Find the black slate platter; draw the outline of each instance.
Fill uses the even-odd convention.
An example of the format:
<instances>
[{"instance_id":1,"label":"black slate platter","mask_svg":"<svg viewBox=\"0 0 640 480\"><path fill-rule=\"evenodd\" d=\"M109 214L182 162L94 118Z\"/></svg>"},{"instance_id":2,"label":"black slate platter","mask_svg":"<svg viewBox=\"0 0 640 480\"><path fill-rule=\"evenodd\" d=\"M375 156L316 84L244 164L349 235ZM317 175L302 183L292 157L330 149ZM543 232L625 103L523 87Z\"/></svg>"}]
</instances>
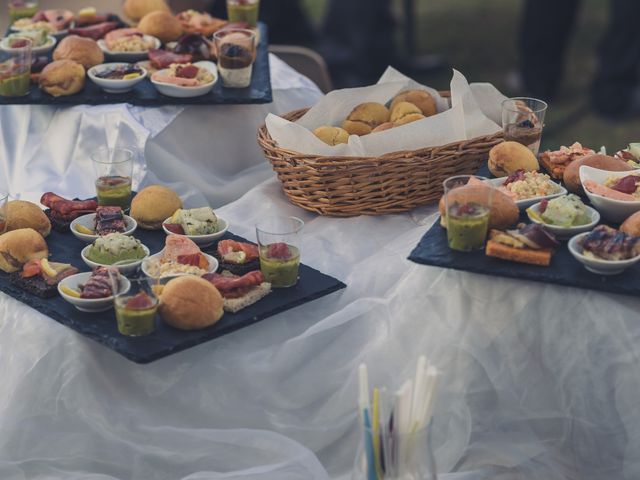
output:
<instances>
[{"instance_id":1,"label":"black slate platter","mask_svg":"<svg viewBox=\"0 0 640 480\"><path fill-rule=\"evenodd\" d=\"M146 364L251 325L269 317L345 288L345 284L306 265L301 265L298 285L283 289L275 289L260 301L234 314L226 312L218 323L206 329L194 331L184 331L173 328L158 320L156 331L148 336L134 338L121 335L117 330L114 309L100 313L87 313L81 312L60 297L44 300L20 289L10 283L8 274L0 272L0 290L77 332L115 351L133 362ZM80 251L86 244L76 239L70 232L64 233L53 231L47 239L51 255L51 260L73 264L82 271L90 271L80 257ZM166 235L162 232L151 232L138 229L134 236L149 248L153 255L163 248ZM242 237L227 234L223 237L243 241ZM216 247L214 246L203 250L210 252Z\"/></svg>"},{"instance_id":2,"label":"black slate platter","mask_svg":"<svg viewBox=\"0 0 640 480\"><path fill-rule=\"evenodd\" d=\"M82 91L73 95L58 97L54 97L44 92L34 85L31 86L29 95L22 97L0 97L0 105L18 104L39 105L96 105L126 103L138 106L189 105L236 104L257 104L270 103L272 99L268 53L268 34L266 24L259 23L260 40L257 50L257 55L253 67L251 85L246 88L224 88L220 78L209 94L192 98L177 98L165 96L159 93L149 79L142 80L131 92L120 94L113 94L105 92L88 78ZM116 61L107 58L106 62Z\"/></svg>"}]
</instances>

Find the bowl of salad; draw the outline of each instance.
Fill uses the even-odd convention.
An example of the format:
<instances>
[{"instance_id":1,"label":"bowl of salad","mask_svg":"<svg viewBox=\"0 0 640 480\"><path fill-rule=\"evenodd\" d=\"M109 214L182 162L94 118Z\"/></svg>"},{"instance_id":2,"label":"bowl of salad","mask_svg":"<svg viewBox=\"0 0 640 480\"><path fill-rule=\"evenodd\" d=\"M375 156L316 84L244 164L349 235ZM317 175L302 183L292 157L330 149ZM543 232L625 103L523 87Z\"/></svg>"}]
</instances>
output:
<instances>
[{"instance_id":1,"label":"bowl of salad","mask_svg":"<svg viewBox=\"0 0 640 480\"><path fill-rule=\"evenodd\" d=\"M568 238L583 232L590 231L597 225L600 220L600 215L598 211L591 207L584 204L578 195L570 194L548 200L546 199L535 204L526 209L526 213L531 221L545 226L555 235L560 238Z\"/></svg>"}]
</instances>

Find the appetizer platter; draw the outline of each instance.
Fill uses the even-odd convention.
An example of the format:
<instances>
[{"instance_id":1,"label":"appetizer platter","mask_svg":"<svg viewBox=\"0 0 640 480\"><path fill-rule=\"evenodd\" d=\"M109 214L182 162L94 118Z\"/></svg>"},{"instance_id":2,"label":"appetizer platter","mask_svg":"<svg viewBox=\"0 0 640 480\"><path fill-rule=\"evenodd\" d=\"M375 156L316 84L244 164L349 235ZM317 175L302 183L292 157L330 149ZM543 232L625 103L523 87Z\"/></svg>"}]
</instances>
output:
<instances>
[{"instance_id":1,"label":"appetizer platter","mask_svg":"<svg viewBox=\"0 0 640 480\"><path fill-rule=\"evenodd\" d=\"M256 323L276 314L345 288L345 284L301 263L298 248L283 242L259 246L229 232L229 222L221 218L209 206L185 209L179 197L167 187L152 184L131 198L129 214L125 214L121 206L99 205L97 199L73 200L48 192L42 195L40 204L18 200L7 202L6 232L0 235L0 290L66 326L137 363L148 363ZM148 291L141 288L142 284L150 286Z\"/></svg>"},{"instance_id":2,"label":"appetizer platter","mask_svg":"<svg viewBox=\"0 0 640 480\"><path fill-rule=\"evenodd\" d=\"M440 203L440 219L430 228L408 258L417 263L479 273L630 295L640 295L640 175L637 143L610 156L576 144L540 154L540 160L514 142L504 142L492 148L487 165L464 184L445 193ZM492 198L484 211L479 206L484 198ZM528 183L514 189L508 187L523 181ZM483 218L478 214L487 211Z\"/></svg>"},{"instance_id":3,"label":"appetizer platter","mask_svg":"<svg viewBox=\"0 0 640 480\"><path fill-rule=\"evenodd\" d=\"M63 9L39 10L32 16L14 21L0 43L0 52L18 55L19 50L31 45L31 85L27 90L16 68L22 72L25 60L7 60L0 64L0 104L29 104L92 105L126 103L142 106L157 106L171 104L237 104L268 103L272 101L268 54L267 28L263 23L232 22L212 17L207 13L188 10L174 14L164 1L128 0L124 5L126 21L113 14L86 7L77 12ZM214 35L224 35L225 39L218 48ZM250 49L242 47L247 35L251 38Z\"/></svg>"}]
</instances>

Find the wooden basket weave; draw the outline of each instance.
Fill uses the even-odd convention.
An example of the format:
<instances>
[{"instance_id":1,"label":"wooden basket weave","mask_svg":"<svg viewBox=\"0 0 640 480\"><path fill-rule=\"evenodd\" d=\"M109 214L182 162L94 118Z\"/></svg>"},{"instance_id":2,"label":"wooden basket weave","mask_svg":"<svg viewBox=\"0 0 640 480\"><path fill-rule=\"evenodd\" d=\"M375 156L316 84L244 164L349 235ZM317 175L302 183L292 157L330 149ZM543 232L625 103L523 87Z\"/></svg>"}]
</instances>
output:
<instances>
[{"instance_id":1,"label":"wooden basket weave","mask_svg":"<svg viewBox=\"0 0 640 480\"><path fill-rule=\"evenodd\" d=\"M305 154L280 148L270 136L266 126L262 125L258 132L258 142L283 185L285 194L295 205L322 215L345 217L360 215L378 215L408 211L418 206L438 201L443 192L443 181L450 176L476 173L486 159L491 148L502 141L502 131L496 134L419 150L394 152L378 157L331 157ZM283 118L292 121L299 119L308 109L303 109L284 114Z\"/></svg>"}]
</instances>

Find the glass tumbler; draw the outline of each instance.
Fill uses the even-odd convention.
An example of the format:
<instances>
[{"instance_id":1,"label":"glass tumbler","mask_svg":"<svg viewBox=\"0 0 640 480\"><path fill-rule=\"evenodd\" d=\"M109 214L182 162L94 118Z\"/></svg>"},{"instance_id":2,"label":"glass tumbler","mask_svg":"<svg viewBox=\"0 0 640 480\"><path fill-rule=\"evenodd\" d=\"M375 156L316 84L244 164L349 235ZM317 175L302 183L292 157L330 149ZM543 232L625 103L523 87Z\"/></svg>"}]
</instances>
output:
<instances>
[{"instance_id":1,"label":"glass tumbler","mask_svg":"<svg viewBox=\"0 0 640 480\"><path fill-rule=\"evenodd\" d=\"M10 23L12 24L18 20L24 18L30 18L34 16L38 11L39 7L38 1L16 0L10 0L8 3L8 11Z\"/></svg>"},{"instance_id":2,"label":"glass tumbler","mask_svg":"<svg viewBox=\"0 0 640 480\"><path fill-rule=\"evenodd\" d=\"M10 40L11 48L0 50L0 96L11 97L18 97L28 95L30 86L30 79L32 55L32 40L28 38L15 37Z\"/></svg>"},{"instance_id":3,"label":"glass tumbler","mask_svg":"<svg viewBox=\"0 0 640 480\"><path fill-rule=\"evenodd\" d=\"M159 301L156 291L157 280L153 278L142 277L138 278L130 279L131 287L128 292L114 296L114 304L116 315L118 331L123 335L133 337L147 335L153 332L156 327L156 317Z\"/></svg>"},{"instance_id":4,"label":"glass tumbler","mask_svg":"<svg viewBox=\"0 0 640 480\"><path fill-rule=\"evenodd\" d=\"M537 99L525 97L516 97L502 101L502 120L504 136L505 141L515 141L527 147L537 156L539 149L544 123L545 116L548 106L546 102Z\"/></svg>"},{"instance_id":5,"label":"glass tumbler","mask_svg":"<svg viewBox=\"0 0 640 480\"><path fill-rule=\"evenodd\" d=\"M90 155L92 159L96 176L95 184L98 204L102 206L119 206L125 211L129 209L131 201L132 183L133 166L135 155L133 150L128 148L99 148Z\"/></svg>"},{"instance_id":6,"label":"glass tumbler","mask_svg":"<svg viewBox=\"0 0 640 480\"><path fill-rule=\"evenodd\" d=\"M218 67L224 86L228 88L246 88L251 84L252 68L256 55L256 34L253 30L243 29L225 29L214 34L214 39L215 47L218 57Z\"/></svg>"},{"instance_id":7,"label":"glass tumbler","mask_svg":"<svg viewBox=\"0 0 640 480\"><path fill-rule=\"evenodd\" d=\"M485 246L488 231L491 205L494 188L488 188L482 184L487 178L470 175L461 175L452 177L444 181L445 203L445 220L449 249L465 252L481 249Z\"/></svg>"},{"instance_id":8,"label":"glass tumbler","mask_svg":"<svg viewBox=\"0 0 640 480\"><path fill-rule=\"evenodd\" d=\"M227 0L226 5L228 18L231 23L240 22L249 24L250 28L256 28L259 14L259 0Z\"/></svg>"},{"instance_id":9,"label":"glass tumbler","mask_svg":"<svg viewBox=\"0 0 640 480\"><path fill-rule=\"evenodd\" d=\"M300 263L301 239L301 234L304 224L302 220L296 217L275 216L266 218L256 225L257 238L259 246L260 266L266 282L271 283L273 288L281 288L294 286L297 282Z\"/></svg>"}]
</instances>

